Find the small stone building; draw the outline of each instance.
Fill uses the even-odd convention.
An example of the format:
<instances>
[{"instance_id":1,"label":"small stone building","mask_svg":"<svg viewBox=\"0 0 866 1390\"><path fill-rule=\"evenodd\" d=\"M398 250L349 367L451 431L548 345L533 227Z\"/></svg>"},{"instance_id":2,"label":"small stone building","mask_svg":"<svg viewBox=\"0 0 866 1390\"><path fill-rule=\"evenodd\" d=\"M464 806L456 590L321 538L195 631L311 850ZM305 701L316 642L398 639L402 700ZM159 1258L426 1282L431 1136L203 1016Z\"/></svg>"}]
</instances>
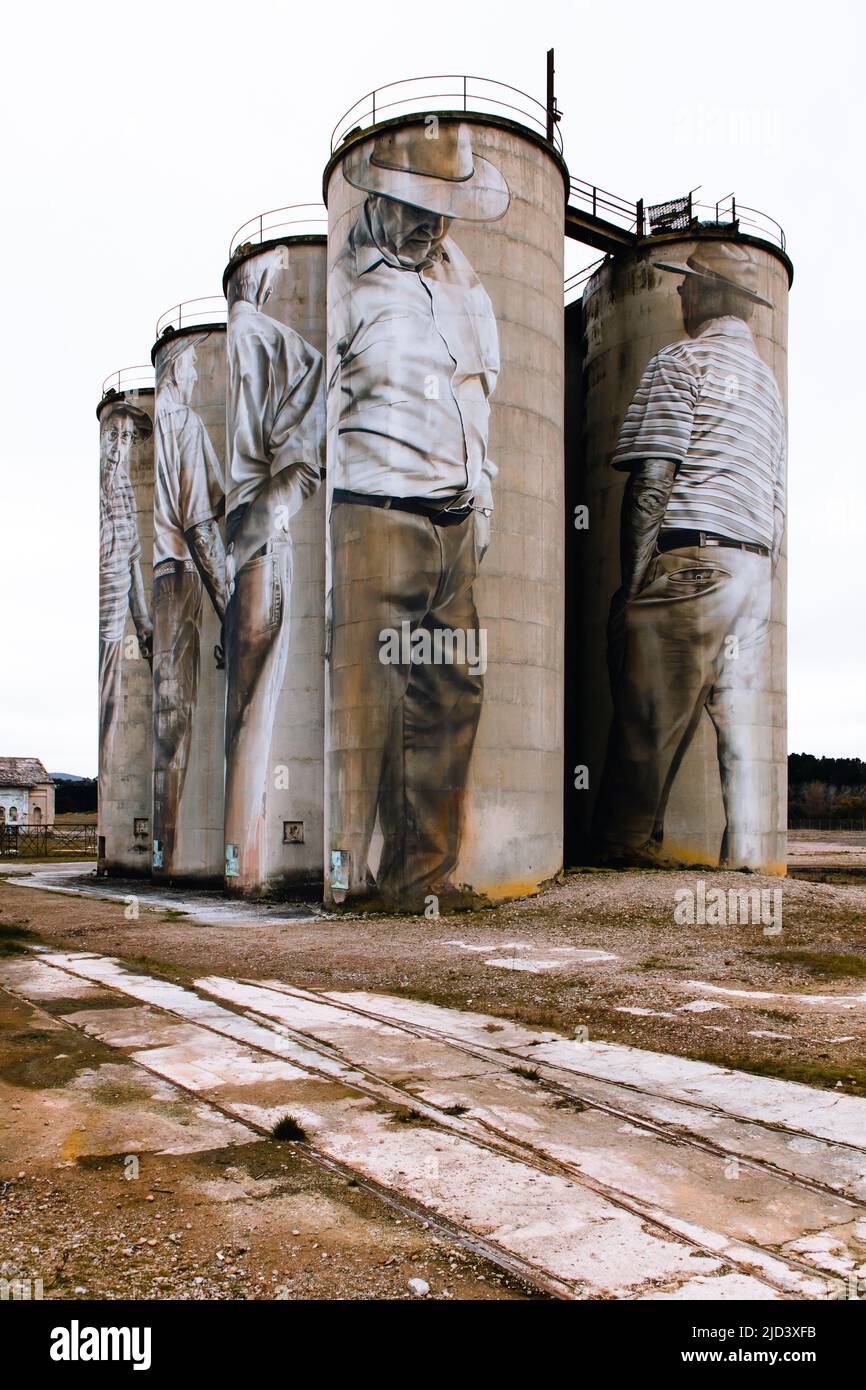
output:
<instances>
[{"instance_id":1,"label":"small stone building","mask_svg":"<svg viewBox=\"0 0 866 1390\"><path fill-rule=\"evenodd\" d=\"M41 762L35 758L14 757L0 758L0 824L53 825L55 816L55 790L53 781Z\"/></svg>"}]
</instances>

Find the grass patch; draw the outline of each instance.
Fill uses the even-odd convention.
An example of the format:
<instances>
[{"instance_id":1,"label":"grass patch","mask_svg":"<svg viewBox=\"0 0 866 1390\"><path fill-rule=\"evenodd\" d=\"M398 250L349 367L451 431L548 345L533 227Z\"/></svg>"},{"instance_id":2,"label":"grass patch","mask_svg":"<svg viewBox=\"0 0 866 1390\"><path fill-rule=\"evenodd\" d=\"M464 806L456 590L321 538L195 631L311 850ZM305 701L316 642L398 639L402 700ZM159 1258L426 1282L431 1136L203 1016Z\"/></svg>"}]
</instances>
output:
<instances>
[{"instance_id":1,"label":"grass patch","mask_svg":"<svg viewBox=\"0 0 866 1390\"><path fill-rule=\"evenodd\" d=\"M470 1005L467 999L467 989L449 988L442 989L432 988L426 984L414 986L393 984L388 987L392 993L403 998L422 1001L443 1007L461 1010L471 1007L474 1011L495 1013L505 1019L523 1024L531 1028L543 1029L557 1033L567 1040L573 1040L573 1029L570 1020L566 1022L562 1016L552 1008L540 1006L536 1002L524 1003L519 1000L504 1000L491 989L490 993L480 993L476 984ZM457 970L446 970L444 974L455 979L462 978L462 972Z\"/></svg>"},{"instance_id":2,"label":"grass patch","mask_svg":"<svg viewBox=\"0 0 866 1390\"><path fill-rule=\"evenodd\" d=\"M120 959L124 965L142 968L147 970L157 978L167 979L171 982L187 982L191 972L182 967L146 954L127 954Z\"/></svg>"},{"instance_id":3,"label":"grass patch","mask_svg":"<svg viewBox=\"0 0 866 1390\"><path fill-rule=\"evenodd\" d=\"M862 978L866 977L866 956L836 952L824 952L804 950L788 950L760 954L760 959L773 961L779 964L798 966L811 974L826 978L833 977Z\"/></svg>"},{"instance_id":4,"label":"grass patch","mask_svg":"<svg viewBox=\"0 0 866 1390\"><path fill-rule=\"evenodd\" d=\"M309 1139L307 1132L301 1123L292 1115L284 1115L273 1126L271 1130L271 1137L275 1140L283 1142L305 1142Z\"/></svg>"},{"instance_id":5,"label":"grass patch","mask_svg":"<svg viewBox=\"0 0 866 1390\"><path fill-rule=\"evenodd\" d=\"M4 956L23 955L28 953L28 942L38 940L38 934L27 927L25 922L17 921L0 922L0 957Z\"/></svg>"},{"instance_id":6,"label":"grass patch","mask_svg":"<svg viewBox=\"0 0 866 1390\"><path fill-rule=\"evenodd\" d=\"M855 1063L832 1064L805 1060L788 1063L781 1059L749 1060L748 1070L761 1075L796 1081L816 1087L838 1089L861 1095L866 1094L866 1066Z\"/></svg>"},{"instance_id":7,"label":"grass patch","mask_svg":"<svg viewBox=\"0 0 866 1390\"><path fill-rule=\"evenodd\" d=\"M408 1107L398 1107L392 1113L392 1118L395 1123L406 1125L423 1125L427 1124L427 1118L415 1109Z\"/></svg>"},{"instance_id":8,"label":"grass patch","mask_svg":"<svg viewBox=\"0 0 866 1390\"><path fill-rule=\"evenodd\" d=\"M96 856L91 853L84 853L71 850L70 851L38 856L33 858L21 857L17 855L8 855L0 859L0 865L12 863L30 868L38 868L47 864L90 863L96 863ZM14 869L8 877L16 877Z\"/></svg>"},{"instance_id":9,"label":"grass patch","mask_svg":"<svg viewBox=\"0 0 866 1390\"><path fill-rule=\"evenodd\" d=\"M553 1107L558 1110L568 1110L577 1113L585 1111L587 1107L584 1103L576 1098L566 1096L562 1096L555 1101Z\"/></svg>"},{"instance_id":10,"label":"grass patch","mask_svg":"<svg viewBox=\"0 0 866 1390\"><path fill-rule=\"evenodd\" d=\"M20 942L13 940L4 940L0 939L0 957L16 956L29 954L28 947Z\"/></svg>"},{"instance_id":11,"label":"grass patch","mask_svg":"<svg viewBox=\"0 0 866 1390\"><path fill-rule=\"evenodd\" d=\"M664 968L666 963L662 958L655 956L651 956L640 963L639 968L642 970L656 970Z\"/></svg>"},{"instance_id":12,"label":"grass patch","mask_svg":"<svg viewBox=\"0 0 866 1390\"><path fill-rule=\"evenodd\" d=\"M789 1056L786 1049L791 1045L783 1043L777 1055L756 1056L750 1051L745 1053L740 1046L722 1049L711 1047L689 1049L688 1056L693 1061L705 1062L732 1070L739 1070L761 1076L797 1082L823 1090L833 1090L837 1094L866 1095L866 1063L861 1058L836 1062L826 1054L815 1058Z\"/></svg>"},{"instance_id":13,"label":"grass patch","mask_svg":"<svg viewBox=\"0 0 866 1390\"><path fill-rule=\"evenodd\" d=\"M162 920L167 921L174 921L183 920L189 915L184 911L177 909L170 908L165 911L162 916Z\"/></svg>"},{"instance_id":14,"label":"grass patch","mask_svg":"<svg viewBox=\"0 0 866 1390\"><path fill-rule=\"evenodd\" d=\"M509 1068L510 1072L528 1081L537 1082L541 1080L541 1075L538 1068L517 1065Z\"/></svg>"},{"instance_id":15,"label":"grass patch","mask_svg":"<svg viewBox=\"0 0 866 1390\"><path fill-rule=\"evenodd\" d=\"M33 931L26 925L26 921L4 921L0 923L0 939L19 939L24 938L37 939L37 933Z\"/></svg>"},{"instance_id":16,"label":"grass patch","mask_svg":"<svg viewBox=\"0 0 866 1390\"><path fill-rule=\"evenodd\" d=\"M469 1108L460 1104L454 1104L454 1105L444 1108L443 1113L446 1115L453 1117L459 1117L469 1112Z\"/></svg>"},{"instance_id":17,"label":"grass patch","mask_svg":"<svg viewBox=\"0 0 866 1390\"><path fill-rule=\"evenodd\" d=\"M668 972L685 971L693 971L695 967L693 961L689 960L684 961L673 958L650 956L638 964L638 969L645 971L664 971Z\"/></svg>"}]
</instances>

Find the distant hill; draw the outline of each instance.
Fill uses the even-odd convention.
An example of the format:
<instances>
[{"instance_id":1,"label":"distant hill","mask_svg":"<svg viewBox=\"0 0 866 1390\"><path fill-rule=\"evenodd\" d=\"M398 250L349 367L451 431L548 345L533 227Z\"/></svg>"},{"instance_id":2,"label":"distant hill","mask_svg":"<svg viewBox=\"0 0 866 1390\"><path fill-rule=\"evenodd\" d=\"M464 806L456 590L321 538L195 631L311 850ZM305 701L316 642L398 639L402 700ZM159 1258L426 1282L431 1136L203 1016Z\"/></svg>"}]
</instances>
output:
<instances>
[{"instance_id":1,"label":"distant hill","mask_svg":"<svg viewBox=\"0 0 866 1390\"><path fill-rule=\"evenodd\" d=\"M90 781L91 779L76 774L60 773L53 772L49 774L54 782L79 782Z\"/></svg>"}]
</instances>

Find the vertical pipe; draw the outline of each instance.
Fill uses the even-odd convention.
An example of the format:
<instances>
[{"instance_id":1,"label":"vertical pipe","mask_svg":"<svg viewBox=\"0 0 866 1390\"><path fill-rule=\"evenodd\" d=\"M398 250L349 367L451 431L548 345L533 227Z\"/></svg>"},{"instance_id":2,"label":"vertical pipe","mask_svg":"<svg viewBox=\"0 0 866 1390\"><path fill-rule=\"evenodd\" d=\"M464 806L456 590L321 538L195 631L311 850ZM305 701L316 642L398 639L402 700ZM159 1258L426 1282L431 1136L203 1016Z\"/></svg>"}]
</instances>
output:
<instances>
[{"instance_id":1,"label":"vertical pipe","mask_svg":"<svg viewBox=\"0 0 866 1390\"><path fill-rule=\"evenodd\" d=\"M550 48L547 52L546 59L546 137L549 143L553 143L555 120L555 103L554 80L555 75L554 62L554 49Z\"/></svg>"}]
</instances>

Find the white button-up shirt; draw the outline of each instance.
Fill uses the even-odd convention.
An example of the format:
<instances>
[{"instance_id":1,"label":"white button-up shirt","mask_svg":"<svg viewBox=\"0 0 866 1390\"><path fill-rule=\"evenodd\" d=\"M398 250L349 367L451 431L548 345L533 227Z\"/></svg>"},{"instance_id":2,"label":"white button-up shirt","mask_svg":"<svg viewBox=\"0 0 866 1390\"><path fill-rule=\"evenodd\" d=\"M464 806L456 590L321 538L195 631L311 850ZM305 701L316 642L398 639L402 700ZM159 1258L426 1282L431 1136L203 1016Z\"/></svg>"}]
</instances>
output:
<instances>
[{"instance_id":1,"label":"white button-up shirt","mask_svg":"<svg viewBox=\"0 0 866 1390\"><path fill-rule=\"evenodd\" d=\"M169 395L167 388L158 389L155 418L154 566L168 560L185 560L191 558L185 533L194 526L221 516L224 510L224 485L218 458L202 420L192 408Z\"/></svg>"},{"instance_id":2,"label":"white button-up shirt","mask_svg":"<svg viewBox=\"0 0 866 1390\"><path fill-rule=\"evenodd\" d=\"M226 513L253 501L268 481L286 468L293 468L297 506L318 487L324 467L325 415L322 355L295 331L241 299L232 306L228 324L228 367L227 422L230 485Z\"/></svg>"},{"instance_id":3,"label":"white button-up shirt","mask_svg":"<svg viewBox=\"0 0 866 1390\"><path fill-rule=\"evenodd\" d=\"M336 488L397 497L445 498L469 490L478 506L492 507L491 481L498 471L487 453L491 395L500 369L497 327L490 299L465 256L449 237L444 238L438 258L419 269L405 267L375 243L364 208L331 272L329 280L329 427L333 442L329 463Z\"/></svg>"}]
</instances>

